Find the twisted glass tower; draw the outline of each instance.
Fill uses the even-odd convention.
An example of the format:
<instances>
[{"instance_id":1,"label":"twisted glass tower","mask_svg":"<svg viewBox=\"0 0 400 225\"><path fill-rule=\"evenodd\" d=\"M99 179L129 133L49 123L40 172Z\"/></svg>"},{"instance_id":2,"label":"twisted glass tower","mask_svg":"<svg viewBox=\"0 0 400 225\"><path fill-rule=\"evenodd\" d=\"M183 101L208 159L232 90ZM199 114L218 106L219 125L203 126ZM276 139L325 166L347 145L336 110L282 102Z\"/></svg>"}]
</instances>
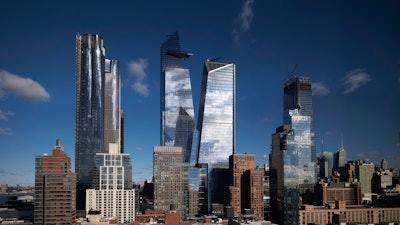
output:
<instances>
[{"instance_id":1,"label":"twisted glass tower","mask_svg":"<svg viewBox=\"0 0 400 225\"><path fill-rule=\"evenodd\" d=\"M105 75L105 50L103 46L103 39L98 35L92 35L88 34L82 35L76 35L76 123L76 166L78 179L78 183L90 184L92 180L89 174L94 165L93 158L97 152L104 152L104 97Z\"/></svg>"},{"instance_id":2,"label":"twisted glass tower","mask_svg":"<svg viewBox=\"0 0 400 225\"><path fill-rule=\"evenodd\" d=\"M161 146L177 146L182 147L184 162L188 162L189 160L194 127L194 113L192 93L189 70L182 67L183 60L188 58L193 54L180 51L179 34L176 32L168 36L168 38L161 46L161 69L161 123Z\"/></svg>"},{"instance_id":3,"label":"twisted glass tower","mask_svg":"<svg viewBox=\"0 0 400 225\"><path fill-rule=\"evenodd\" d=\"M93 160L96 154L104 152L104 102L105 70L105 50L103 46L103 39L98 35L86 34L82 35L76 34L76 118L75 141L75 148L76 152L75 161L75 171L77 175L77 209L84 209L85 205L85 189L91 187L92 183L92 179L91 172L95 165Z\"/></svg>"}]
</instances>

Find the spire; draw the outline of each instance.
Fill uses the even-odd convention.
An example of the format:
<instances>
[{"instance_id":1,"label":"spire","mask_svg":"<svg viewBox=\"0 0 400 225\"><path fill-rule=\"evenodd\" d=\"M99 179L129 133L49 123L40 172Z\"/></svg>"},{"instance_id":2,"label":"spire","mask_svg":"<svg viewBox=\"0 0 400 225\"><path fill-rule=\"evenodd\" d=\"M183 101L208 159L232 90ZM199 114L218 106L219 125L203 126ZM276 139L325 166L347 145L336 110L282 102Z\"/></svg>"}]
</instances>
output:
<instances>
[{"instance_id":1,"label":"spire","mask_svg":"<svg viewBox=\"0 0 400 225\"><path fill-rule=\"evenodd\" d=\"M343 134L341 132L341 149L344 149L343 138Z\"/></svg>"}]
</instances>

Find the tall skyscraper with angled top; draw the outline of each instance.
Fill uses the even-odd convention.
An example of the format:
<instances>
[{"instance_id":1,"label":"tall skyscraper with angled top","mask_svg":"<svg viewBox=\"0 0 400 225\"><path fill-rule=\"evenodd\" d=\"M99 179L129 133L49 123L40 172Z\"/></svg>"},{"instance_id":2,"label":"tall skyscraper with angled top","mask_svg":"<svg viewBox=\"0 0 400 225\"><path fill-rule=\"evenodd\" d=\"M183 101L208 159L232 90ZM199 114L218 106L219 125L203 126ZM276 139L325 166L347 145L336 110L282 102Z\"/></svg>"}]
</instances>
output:
<instances>
[{"instance_id":1,"label":"tall skyscraper with angled top","mask_svg":"<svg viewBox=\"0 0 400 225\"><path fill-rule=\"evenodd\" d=\"M200 100L196 137L198 141L194 147L198 153L197 160L197 164L207 164L208 170L208 209L212 203L220 203L216 198L220 197L218 193L225 192L222 181L224 170L229 168L229 156L235 153L235 64L231 63L225 63L207 60L204 64Z\"/></svg>"},{"instance_id":2,"label":"tall skyscraper with angled top","mask_svg":"<svg viewBox=\"0 0 400 225\"><path fill-rule=\"evenodd\" d=\"M161 64L161 86L161 135L160 146L177 146L182 147L184 163L189 161L189 160L194 128L194 113L192 93L189 70L182 67L182 65L184 60L188 58L193 54L180 50L179 34L176 32L168 36L168 38L161 46L160 58Z\"/></svg>"}]
</instances>

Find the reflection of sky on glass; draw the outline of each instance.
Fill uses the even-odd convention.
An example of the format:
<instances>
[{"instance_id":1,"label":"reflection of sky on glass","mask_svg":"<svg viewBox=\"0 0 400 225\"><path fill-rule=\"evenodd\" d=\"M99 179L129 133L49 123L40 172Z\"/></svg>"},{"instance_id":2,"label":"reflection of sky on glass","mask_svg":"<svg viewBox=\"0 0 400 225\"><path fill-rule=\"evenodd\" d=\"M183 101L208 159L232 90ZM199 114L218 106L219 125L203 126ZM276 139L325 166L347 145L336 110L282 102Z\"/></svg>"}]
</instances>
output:
<instances>
[{"instance_id":1,"label":"reflection of sky on glass","mask_svg":"<svg viewBox=\"0 0 400 225\"><path fill-rule=\"evenodd\" d=\"M177 68L173 68L167 67L165 70L165 128L165 144L173 146L175 141L175 131L180 107L184 108L187 113L194 119L194 115L193 102L190 79L189 73L189 69Z\"/></svg>"},{"instance_id":2,"label":"reflection of sky on glass","mask_svg":"<svg viewBox=\"0 0 400 225\"><path fill-rule=\"evenodd\" d=\"M119 62L116 60L112 60L106 59L105 62L105 119L106 117L105 124L105 129L104 127L106 133L105 138L105 148L108 149L108 143L119 143L119 139L120 107L119 105L120 101L120 81Z\"/></svg>"},{"instance_id":3,"label":"reflection of sky on glass","mask_svg":"<svg viewBox=\"0 0 400 225\"><path fill-rule=\"evenodd\" d=\"M233 128L234 120L234 64L228 64L217 69L210 71L208 75L206 92L201 95L205 94L204 105L203 120L198 122L203 124L202 125L199 155L199 163L208 163L209 165L220 162L228 162L229 157L233 152L234 132Z\"/></svg>"},{"instance_id":4,"label":"reflection of sky on glass","mask_svg":"<svg viewBox=\"0 0 400 225\"><path fill-rule=\"evenodd\" d=\"M287 140L287 149L284 153L284 176L285 186L291 187L295 187L299 184L308 183L314 182L315 176L315 163L311 161L312 142L311 137L311 116L303 116L299 114L298 110L289 110L289 114L291 118L291 127L293 130L293 135L288 135Z\"/></svg>"}]
</instances>

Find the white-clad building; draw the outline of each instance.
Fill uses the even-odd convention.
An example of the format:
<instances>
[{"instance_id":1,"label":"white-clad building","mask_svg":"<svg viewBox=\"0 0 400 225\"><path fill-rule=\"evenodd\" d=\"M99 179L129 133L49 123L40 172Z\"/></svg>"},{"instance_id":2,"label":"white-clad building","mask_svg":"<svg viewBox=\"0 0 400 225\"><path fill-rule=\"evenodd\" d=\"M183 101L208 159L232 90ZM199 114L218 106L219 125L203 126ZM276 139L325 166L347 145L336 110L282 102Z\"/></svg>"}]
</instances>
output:
<instances>
[{"instance_id":1,"label":"white-clad building","mask_svg":"<svg viewBox=\"0 0 400 225\"><path fill-rule=\"evenodd\" d=\"M94 189L86 189L86 214L88 215L92 211L100 211L101 219L102 221L107 220L118 220L118 222L130 222L135 220L135 191L132 185L132 166L129 154L122 154L117 151L118 148L110 144L110 148L109 153L97 153L95 159L96 168L93 175L94 183ZM92 221L96 223L101 221Z\"/></svg>"}]
</instances>

